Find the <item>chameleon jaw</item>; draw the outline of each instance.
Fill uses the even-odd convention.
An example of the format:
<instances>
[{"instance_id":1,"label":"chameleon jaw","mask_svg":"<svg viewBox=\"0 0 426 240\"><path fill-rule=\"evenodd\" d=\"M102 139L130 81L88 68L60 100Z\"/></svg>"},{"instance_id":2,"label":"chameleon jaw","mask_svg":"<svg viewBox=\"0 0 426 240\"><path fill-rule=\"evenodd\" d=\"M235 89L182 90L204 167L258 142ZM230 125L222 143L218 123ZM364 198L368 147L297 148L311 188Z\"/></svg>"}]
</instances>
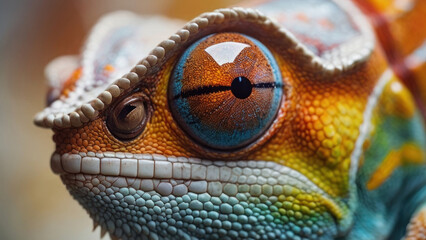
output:
<instances>
[{"instance_id":1,"label":"chameleon jaw","mask_svg":"<svg viewBox=\"0 0 426 240\"><path fill-rule=\"evenodd\" d=\"M74 198L88 211L92 218L113 236L125 239L138 239L143 237L156 238L185 237L187 233L192 236L194 229L203 229L194 236L210 235L214 240L215 236L251 237L259 236L273 239L281 234L288 234L308 238L312 237L321 239L336 235L339 216L341 212L340 208L330 196L304 176L295 170L273 162L265 161L214 161L180 157L168 157L152 154L106 153L101 154L89 153L59 155L55 153L51 159L51 165L54 172L60 174L63 181ZM313 222L312 228L306 228L300 233L297 224L306 221ZM280 231L273 234L261 236L263 231L270 228ZM124 220L127 226L120 226ZM225 227L226 233L219 231Z\"/></svg>"},{"instance_id":2,"label":"chameleon jaw","mask_svg":"<svg viewBox=\"0 0 426 240\"><path fill-rule=\"evenodd\" d=\"M306 177L297 171L277 163L269 161L249 161L245 160L233 161L215 161L192 158L168 156L169 157L157 154L136 154L115 152L98 153L88 152L90 153L70 154L61 154L54 153L51 158L51 167L54 173L61 174L79 174L102 175L112 177L117 177L134 178L135 180L131 186L136 188L152 185L145 182L156 178L158 181L171 180L189 182L194 182L189 185L189 190L199 193L207 192L214 196L219 196L222 192L220 188L225 189L225 186L218 188L217 183L226 184L226 183L243 184L257 184L261 186L265 184L274 185L278 184L294 186L301 190L308 192L316 192L328 198L332 198ZM156 186L155 190L164 195L172 194L180 196L188 191L177 190L173 187L160 184L160 186ZM120 185L124 184L116 183Z\"/></svg>"}]
</instances>

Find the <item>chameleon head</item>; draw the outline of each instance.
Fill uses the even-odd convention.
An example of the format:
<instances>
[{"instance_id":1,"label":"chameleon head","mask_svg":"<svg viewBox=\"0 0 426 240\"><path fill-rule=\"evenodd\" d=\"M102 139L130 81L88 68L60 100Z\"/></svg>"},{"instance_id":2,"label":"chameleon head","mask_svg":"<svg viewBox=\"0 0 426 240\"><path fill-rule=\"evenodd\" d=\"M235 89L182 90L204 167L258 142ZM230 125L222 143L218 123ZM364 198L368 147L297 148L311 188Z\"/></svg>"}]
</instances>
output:
<instances>
[{"instance_id":1,"label":"chameleon head","mask_svg":"<svg viewBox=\"0 0 426 240\"><path fill-rule=\"evenodd\" d=\"M271 24L267 18L251 10L226 9L202 15L157 47L129 73L107 87L108 79L113 79L106 71L118 71L120 63L134 55L136 51L125 51L131 44L123 44L122 39L139 39L125 34L109 41L112 63L90 66L90 60L82 61L82 76L65 80L57 100L36 118L36 124L53 128L56 150L51 159L51 166L54 172L59 174L71 194L88 212L95 222L114 238L133 239L218 238L283 239L327 239L343 233L350 224L349 188L351 159L366 102L373 85L366 80L375 76L367 64L360 65L363 71L343 72L328 69L312 59L314 55L286 32L277 28L268 29ZM104 60L105 56L88 47L86 56ZM83 94L100 94L95 99L76 107L84 98ZM239 13L248 10L251 17L239 15L239 22L228 12ZM62 104L76 110L69 113L58 112ZM92 78L84 77L84 71L95 72ZM123 32L121 26L111 30L117 34ZM69 103L72 98L77 99L77 103ZM137 31L125 31L137 35Z\"/></svg>"}]
</instances>

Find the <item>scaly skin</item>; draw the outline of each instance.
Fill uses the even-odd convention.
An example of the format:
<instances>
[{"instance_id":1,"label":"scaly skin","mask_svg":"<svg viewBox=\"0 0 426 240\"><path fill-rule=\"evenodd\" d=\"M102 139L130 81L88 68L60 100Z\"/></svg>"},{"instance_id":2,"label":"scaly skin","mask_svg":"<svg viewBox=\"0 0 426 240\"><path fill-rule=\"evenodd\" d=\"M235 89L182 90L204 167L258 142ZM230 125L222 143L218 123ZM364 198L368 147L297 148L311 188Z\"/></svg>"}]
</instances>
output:
<instances>
[{"instance_id":1,"label":"scaly skin","mask_svg":"<svg viewBox=\"0 0 426 240\"><path fill-rule=\"evenodd\" d=\"M366 55L338 70L332 70L314 63L313 54L292 44L298 41L274 30L263 20L242 19L236 25L226 17L222 25L208 26L203 22L197 23L201 31L190 30L191 34L178 36L183 43L176 49L157 53L163 57L145 59L118 83L106 89L92 112L90 106L79 107L76 114L56 120L46 117L36 123L45 126L52 125L56 149L51 160L53 172L58 173L73 197L86 209L97 225L102 226L102 235L108 232L113 239L363 239L425 239L426 174L426 140L422 117L410 92L403 84L389 57L389 52L376 42ZM224 70L228 65L219 66L208 57L203 57L209 46L229 41L247 45L233 61L239 64L235 71L252 81L257 75L246 74L245 69L264 70L271 60L261 60L265 50L251 37L264 44L276 62L282 83L270 88L282 88L282 96L271 124L247 144L230 149L215 149L194 139L183 125L179 110L183 105L173 103L184 95L170 97L171 85L177 78L182 54L189 52L182 61L190 63L181 68L197 78L176 83L192 90L201 85L189 106L198 106L199 111L238 95L228 90L205 93L207 87L230 81L226 74L235 70ZM233 123L227 116L247 117L241 122L249 122L253 119L243 111L253 109L268 110L268 106L261 105L269 95L264 94L254 102L249 98L268 90L253 87L253 95L232 102L245 101L253 108L230 110L209 116L208 121L214 122L228 119L225 125ZM77 92L86 67L84 62L61 86L58 102ZM141 132L133 137L119 133L112 127L111 118L119 121L130 116L128 122L141 118ZM311 44L318 55L336 48L332 43L317 44L308 33L302 44ZM144 111L138 115L135 105L126 112L115 112L130 99L142 99ZM113 61L100 66L104 77L120 69ZM409 75L416 81L424 76L424 63L416 64L419 74ZM422 42L416 39L409 48L401 50L407 57ZM366 34L349 23L344 27L356 34ZM267 14L275 6L266 4L257 6ZM306 16L297 15L297 21L310 22ZM328 27L333 23L328 15L328 21L322 25ZM241 9L234 9L235 16L242 15ZM382 9L382 5L373 1L371 5ZM406 24L403 19L394 26ZM109 59L92 50L99 55L99 59ZM257 60L253 65L245 62ZM355 58L365 53L361 51Z\"/></svg>"}]
</instances>

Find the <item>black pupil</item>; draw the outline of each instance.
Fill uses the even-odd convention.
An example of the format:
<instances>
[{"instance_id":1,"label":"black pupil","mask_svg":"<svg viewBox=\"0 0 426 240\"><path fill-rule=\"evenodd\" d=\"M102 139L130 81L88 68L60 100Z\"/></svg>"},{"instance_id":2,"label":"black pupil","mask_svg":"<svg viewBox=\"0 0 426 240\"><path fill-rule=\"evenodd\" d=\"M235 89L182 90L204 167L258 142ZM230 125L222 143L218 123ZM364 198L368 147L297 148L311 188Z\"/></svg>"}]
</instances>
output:
<instances>
[{"instance_id":1,"label":"black pupil","mask_svg":"<svg viewBox=\"0 0 426 240\"><path fill-rule=\"evenodd\" d=\"M235 97L239 98L240 99L244 99L248 97L249 97L252 92L252 84L246 77L240 76L234 79L231 84L231 91Z\"/></svg>"},{"instance_id":2,"label":"black pupil","mask_svg":"<svg viewBox=\"0 0 426 240\"><path fill-rule=\"evenodd\" d=\"M121 111L118 116L119 119L124 120L130 112L131 112L137 107L132 105L128 104L130 105L126 105Z\"/></svg>"}]
</instances>

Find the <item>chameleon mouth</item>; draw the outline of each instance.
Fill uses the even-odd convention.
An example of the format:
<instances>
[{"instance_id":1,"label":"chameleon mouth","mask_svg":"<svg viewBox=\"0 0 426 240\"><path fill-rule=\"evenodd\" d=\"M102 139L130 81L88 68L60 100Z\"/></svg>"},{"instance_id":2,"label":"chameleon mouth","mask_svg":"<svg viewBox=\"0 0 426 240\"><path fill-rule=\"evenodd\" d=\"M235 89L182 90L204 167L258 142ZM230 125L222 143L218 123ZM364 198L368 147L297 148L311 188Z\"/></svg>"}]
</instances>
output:
<instances>
[{"instance_id":1,"label":"chameleon mouth","mask_svg":"<svg viewBox=\"0 0 426 240\"><path fill-rule=\"evenodd\" d=\"M230 161L213 161L193 158L166 156L155 154L136 154L115 152L97 153L90 152L77 154L61 154L54 153L51 158L51 168L55 174L83 174L108 176L119 188L125 185L144 190L155 190L164 195L172 194L176 196L181 196L189 191L199 193L207 192L213 196L219 196L226 187L226 183L239 184L246 184L250 186L250 193L259 191L258 187L267 184L272 186L277 185L283 186L287 185L295 187L302 191L309 193L314 192L331 199L331 197L306 177L297 171L288 167L269 161L248 160ZM126 183L116 180L125 178L132 181Z\"/></svg>"},{"instance_id":2,"label":"chameleon mouth","mask_svg":"<svg viewBox=\"0 0 426 240\"><path fill-rule=\"evenodd\" d=\"M135 239L141 234L150 238L163 238L168 239L195 236L214 239L217 234L223 234L239 238L257 238L268 229L275 233L259 237L265 239L274 239L282 234L292 234L308 239L326 239L337 234L338 222L342 212L341 208L335 200L306 177L294 169L269 161L250 160L230 161L214 161L191 158L144 154L116 153L107 153L53 154L51 158L51 167L54 172L61 175L63 181L72 195L88 212L97 224L101 224L103 232L108 231L113 237ZM120 225L124 220L126 227ZM294 232L303 229L303 232Z\"/></svg>"}]
</instances>

